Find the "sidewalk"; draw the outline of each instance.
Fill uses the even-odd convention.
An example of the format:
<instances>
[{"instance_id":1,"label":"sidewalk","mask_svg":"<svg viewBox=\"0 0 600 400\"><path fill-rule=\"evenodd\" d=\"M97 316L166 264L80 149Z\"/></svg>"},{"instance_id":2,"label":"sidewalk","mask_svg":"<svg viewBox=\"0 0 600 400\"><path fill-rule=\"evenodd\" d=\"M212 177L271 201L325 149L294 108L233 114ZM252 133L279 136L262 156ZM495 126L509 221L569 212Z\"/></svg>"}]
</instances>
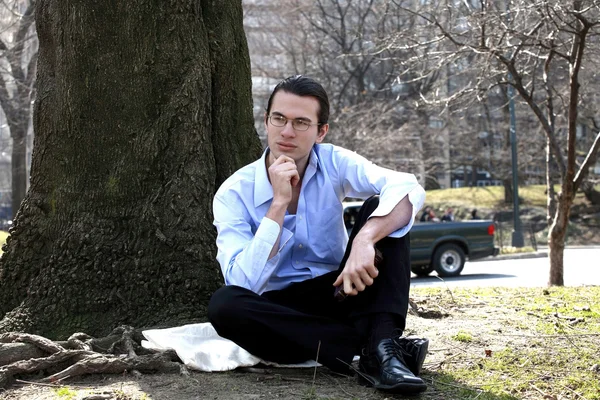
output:
<instances>
[{"instance_id":1,"label":"sidewalk","mask_svg":"<svg viewBox=\"0 0 600 400\"><path fill-rule=\"evenodd\" d=\"M543 258L548 257L548 252L546 248L543 249L538 249L538 251L533 252L529 252L509 254L500 254L494 257L490 257L479 260L474 261L494 261L507 260L520 259Z\"/></svg>"}]
</instances>

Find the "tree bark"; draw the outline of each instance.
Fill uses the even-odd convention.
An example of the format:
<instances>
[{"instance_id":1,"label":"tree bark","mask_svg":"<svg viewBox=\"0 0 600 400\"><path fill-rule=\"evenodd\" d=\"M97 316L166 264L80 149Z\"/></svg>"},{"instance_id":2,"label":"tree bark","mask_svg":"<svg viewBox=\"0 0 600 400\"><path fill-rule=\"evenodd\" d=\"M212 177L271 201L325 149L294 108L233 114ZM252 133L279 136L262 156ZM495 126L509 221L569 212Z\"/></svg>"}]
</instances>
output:
<instances>
[{"instance_id":1,"label":"tree bark","mask_svg":"<svg viewBox=\"0 0 600 400\"><path fill-rule=\"evenodd\" d=\"M556 206L556 213L553 219L553 223L549 229L548 240L549 258L550 262L549 281L550 286L564 286L563 260L566 236L572 202L573 197L564 197L565 189L559 195L559 200Z\"/></svg>"},{"instance_id":2,"label":"tree bark","mask_svg":"<svg viewBox=\"0 0 600 400\"><path fill-rule=\"evenodd\" d=\"M13 226L0 267L0 331L18 330L61 339L78 330L102 337L117 325L126 324L138 327L169 326L204 320L209 297L222 281L215 257L215 231L212 225L212 198L218 185L237 168L259 157L260 144L253 125L249 58L243 29L241 3L185 0L121 2L112 0L91 5L84 1L39 0L36 5L37 29L40 42L34 124L36 134L29 189Z\"/></svg>"}]
</instances>

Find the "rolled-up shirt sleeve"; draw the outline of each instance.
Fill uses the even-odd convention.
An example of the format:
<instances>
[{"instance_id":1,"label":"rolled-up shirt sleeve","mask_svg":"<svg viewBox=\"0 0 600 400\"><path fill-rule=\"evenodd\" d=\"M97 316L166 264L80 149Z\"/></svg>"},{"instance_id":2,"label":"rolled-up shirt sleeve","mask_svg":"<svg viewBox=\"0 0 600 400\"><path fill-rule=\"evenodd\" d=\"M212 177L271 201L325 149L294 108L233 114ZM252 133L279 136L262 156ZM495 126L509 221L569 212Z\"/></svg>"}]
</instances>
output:
<instances>
[{"instance_id":1,"label":"rolled-up shirt sleeve","mask_svg":"<svg viewBox=\"0 0 600 400\"><path fill-rule=\"evenodd\" d=\"M413 174L399 172L378 166L358 154L348 150L338 148L334 156L339 172L338 178L342 188L344 196L364 199L377 193L380 197L379 204L370 217L388 215L403 198L407 197L412 205L412 217L407 225L390 234L391 237L401 237L407 234L412 227L417 214L424 204L425 198L425 191Z\"/></svg>"},{"instance_id":2,"label":"rolled-up shirt sleeve","mask_svg":"<svg viewBox=\"0 0 600 400\"><path fill-rule=\"evenodd\" d=\"M263 218L255 233L252 230L252 226L241 205L226 200L223 196L216 195L213 204L214 224L217 229L217 258L222 270L226 285L237 285L259 293L263 291L269 279L277 267L280 255L279 251L269 260L269 256L280 234L280 225L267 217ZM290 231L284 228L280 235L279 250L283 248L292 235Z\"/></svg>"}]
</instances>

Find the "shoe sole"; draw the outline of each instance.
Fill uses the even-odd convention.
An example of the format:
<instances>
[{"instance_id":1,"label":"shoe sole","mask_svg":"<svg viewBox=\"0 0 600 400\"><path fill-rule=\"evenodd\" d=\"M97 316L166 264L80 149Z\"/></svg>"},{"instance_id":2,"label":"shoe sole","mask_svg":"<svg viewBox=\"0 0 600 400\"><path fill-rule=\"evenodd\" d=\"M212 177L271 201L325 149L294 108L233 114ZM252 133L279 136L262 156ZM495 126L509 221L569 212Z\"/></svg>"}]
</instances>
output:
<instances>
[{"instance_id":1,"label":"shoe sole","mask_svg":"<svg viewBox=\"0 0 600 400\"><path fill-rule=\"evenodd\" d=\"M383 385L374 377L365 373L364 371L358 371L359 384L370 387L374 387L375 389L387 392L399 394L418 394L423 392L427 389L427 385L423 384L401 383L394 385Z\"/></svg>"},{"instance_id":2,"label":"shoe sole","mask_svg":"<svg viewBox=\"0 0 600 400\"><path fill-rule=\"evenodd\" d=\"M418 394L423 392L427 389L427 385L421 384L400 383L395 385L374 385L373 387L376 389L387 392L392 393L409 395L413 395Z\"/></svg>"}]
</instances>

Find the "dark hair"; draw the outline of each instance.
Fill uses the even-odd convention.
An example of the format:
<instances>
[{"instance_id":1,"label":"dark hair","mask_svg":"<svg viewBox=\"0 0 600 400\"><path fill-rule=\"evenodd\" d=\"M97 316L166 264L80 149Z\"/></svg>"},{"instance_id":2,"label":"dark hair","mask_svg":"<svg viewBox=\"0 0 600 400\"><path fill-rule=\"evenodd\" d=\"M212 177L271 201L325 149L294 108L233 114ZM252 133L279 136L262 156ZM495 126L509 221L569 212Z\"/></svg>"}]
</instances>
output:
<instances>
[{"instance_id":1,"label":"dark hair","mask_svg":"<svg viewBox=\"0 0 600 400\"><path fill-rule=\"evenodd\" d=\"M272 101L276 93L281 90L299 96L308 96L316 98L319 104L319 109L317 113L318 120L317 122L321 125L328 123L329 113L329 108L330 108L328 96L323 86L313 79L302 75L296 75L284 79L277 84L269 98L266 110L267 115L269 115L271 109Z\"/></svg>"}]
</instances>

